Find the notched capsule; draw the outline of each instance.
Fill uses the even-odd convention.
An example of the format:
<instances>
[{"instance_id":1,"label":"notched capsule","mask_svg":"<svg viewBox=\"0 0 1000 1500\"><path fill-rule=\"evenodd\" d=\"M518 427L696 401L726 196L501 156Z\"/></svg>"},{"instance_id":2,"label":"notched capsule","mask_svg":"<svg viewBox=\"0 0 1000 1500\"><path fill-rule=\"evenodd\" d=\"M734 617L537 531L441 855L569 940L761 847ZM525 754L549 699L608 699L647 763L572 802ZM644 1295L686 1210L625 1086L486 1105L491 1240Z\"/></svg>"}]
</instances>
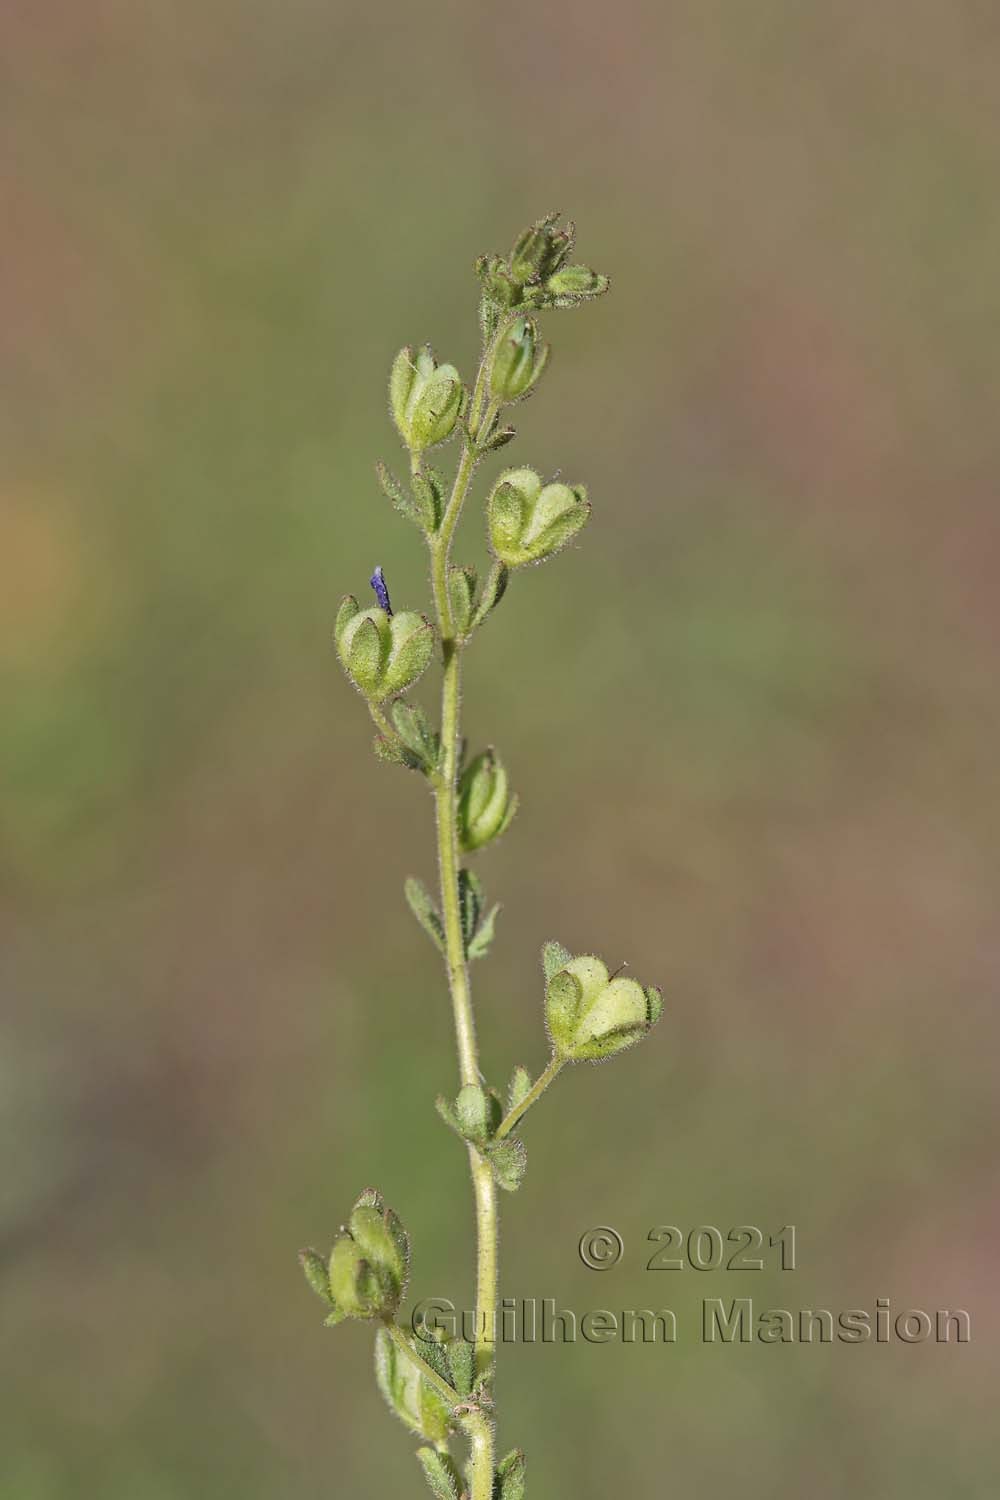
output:
<instances>
[{"instance_id":1,"label":"notched capsule","mask_svg":"<svg viewBox=\"0 0 1000 1500\"><path fill-rule=\"evenodd\" d=\"M546 988L546 1023L554 1050L567 1061L599 1061L627 1048L642 1039L662 1013L662 996L657 988L643 986L630 977L611 976L602 960L591 954L570 959L548 977Z\"/></svg>"},{"instance_id":2,"label":"notched capsule","mask_svg":"<svg viewBox=\"0 0 1000 1500\"><path fill-rule=\"evenodd\" d=\"M410 687L426 669L433 651L433 633L429 620L413 611L402 611L391 615L381 606L361 610L354 596L347 596L342 602L336 619L334 632L337 651L344 670L361 693L369 700L377 703Z\"/></svg>"},{"instance_id":3,"label":"notched capsule","mask_svg":"<svg viewBox=\"0 0 1000 1500\"><path fill-rule=\"evenodd\" d=\"M395 424L405 445L415 454L448 440L456 426L464 403L464 389L457 369L451 364L437 364L428 345L417 354L407 345L396 356L390 375L390 407Z\"/></svg>"},{"instance_id":4,"label":"notched capsule","mask_svg":"<svg viewBox=\"0 0 1000 1500\"><path fill-rule=\"evenodd\" d=\"M491 547L497 559L510 568L544 560L567 544L585 524L591 509L584 487L555 482L545 485L535 470L525 468L508 470L501 474L488 500L487 513Z\"/></svg>"}]
</instances>

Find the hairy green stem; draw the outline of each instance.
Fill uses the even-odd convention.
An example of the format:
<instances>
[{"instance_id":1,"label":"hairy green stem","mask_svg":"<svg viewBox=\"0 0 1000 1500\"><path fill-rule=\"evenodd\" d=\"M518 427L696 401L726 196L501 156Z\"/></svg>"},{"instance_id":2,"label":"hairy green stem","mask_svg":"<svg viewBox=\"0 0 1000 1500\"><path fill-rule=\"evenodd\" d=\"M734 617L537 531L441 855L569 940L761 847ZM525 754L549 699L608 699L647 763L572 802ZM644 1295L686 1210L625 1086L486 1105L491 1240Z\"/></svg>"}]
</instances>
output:
<instances>
[{"instance_id":1,"label":"hairy green stem","mask_svg":"<svg viewBox=\"0 0 1000 1500\"><path fill-rule=\"evenodd\" d=\"M533 1106L558 1075L565 1064L565 1060L554 1054L548 1065L521 1102L507 1114L496 1131L496 1140L502 1139L510 1133L529 1109Z\"/></svg>"},{"instance_id":2,"label":"hairy green stem","mask_svg":"<svg viewBox=\"0 0 1000 1500\"><path fill-rule=\"evenodd\" d=\"M441 719L442 762L435 790L436 824L446 962L462 1085L479 1085L480 1075L474 1017L459 905L459 853L457 791L459 768L462 642L457 639L448 589L448 572L452 542L478 459L477 435L492 422L497 407L487 399L489 365L504 328L499 328L483 351L469 408L468 429L440 529L431 542L431 578L443 652L442 714ZM477 1226L475 1337L477 1374L487 1378L492 1371L498 1291L498 1213L496 1184L490 1164L471 1143L468 1148ZM472 1447L471 1500L491 1500L494 1474L494 1426L488 1417L477 1411L467 1424Z\"/></svg>"},{"instance_id":3,"label":"hairy green stem","mask_svg":"<svg viewBox=\"0 0 1000 1500\"><path fill-rule=\"evenodd\" d=\"M460 647L454 639L445 641L445 662L442 701L442 739L443 759L440 782L436 792L436 815L446 962L452 1002L462 1084L479 1084L479 1068L475 1026L460 915L458 881L457 781L460 722ZM498 1234L497 1190L490 1163L470 1144L468 1149L476 1212L477 1244L475 1341L477 1373L486 1376L493 1365L493 1331L496 1323ZM471 1500L491 1500L493 1484L493 1423L484 1417L472 1433L472 1481Z\"/></svg>"},{"instance_id":4,"label":"hairy green stem","mask_svg":"<svg viewBox=\"0 0 1000 1500\"><path fill-rule=\"evenodd\" d=\"M459 899L459 849L457 804L458 752L460 728L460 648L456 640L444 641L445 660L442 697L442 760L440 782L436 792L436 823L447 972L452 1001L462 1085L479 1083L478 1054L468 972L462 932Z\"/></svg>"},{"instance_id":5,"label":"hairy green stem","mask_svg":"<svg viewBox=\"0 0 1000 1500\"><path fill-rule=\"evenodd\" d=\"M380 706L369 700L368 705L371 717L376 726L383 735L389 738L395 738L395 730L389 722Z\"/></svg>"},{"instance_id":6,"label":"hairy green stem","mask_svg":"<svg viewBox=\"0 0 1000 1500\"><path fill-rule=\"evenodd\" d=\"M463 1423L470 1441L471 1457L469 1473L471 1485L471 1500L491 1500L494 1480L494 1428L491 1419L479 1409L470 1413Z\"/></svg>"}]
</instances>

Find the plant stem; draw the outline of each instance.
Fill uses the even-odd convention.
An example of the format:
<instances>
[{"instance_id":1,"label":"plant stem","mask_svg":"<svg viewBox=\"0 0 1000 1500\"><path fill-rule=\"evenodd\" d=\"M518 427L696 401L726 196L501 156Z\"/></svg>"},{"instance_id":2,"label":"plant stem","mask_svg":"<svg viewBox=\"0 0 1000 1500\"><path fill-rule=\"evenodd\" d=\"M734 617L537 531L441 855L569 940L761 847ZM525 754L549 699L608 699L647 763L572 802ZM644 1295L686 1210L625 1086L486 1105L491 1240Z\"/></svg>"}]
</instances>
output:
<instances>
[{"instance_id":1,"label":"plant stem","mask_svg":"<svg viewBox=\"0 0 1000 1500\"><path fill-rule=\"evenodd\" d=\"M460 915L458 888L457 765L460 723L460 647L454 639L444 641L445 661L442 701L442 737L443 759L440 782L436 790L436 818L446 962L453 1009L462 1084L479 1084L478 1050ZM475 1343L477 1373L487 1376L493 1365L493 1342L497 1302L498 1219L495 1183L490 1163L470 1144L468 1149L476 1212L477 1248ZM493 1424L483 1415L470 1434L472 1441L472 1500L491 1500L493 1484Z\"/></svg>"},{"instance_id":2,"label":"plant stem","mask_svg":"<svg viewBox=\"0 0 1000 1500\"><path fill-rule=\"evenodd\" d=\"M497 1130L495 1139L502 1139L511 1132L523 1116L537 1101L554 1080L565 1065L565 1060L554 1054L546 1068L521 1102L506 1115Z\"/></svg>"},{"instance_id":3,"label":"plant stem","mask_svg":"<svg viewBox=\"0 0 1000 1500\"><path fill-rule=\"evenodd\" d=\"M377 705L369 700L368 705L373 722L383 735L391 739L396 737L394 728L390 724L383 710Z\"/></svg>"},{"instance_id":4,"label":"plant stem","mask_svg":"<svg viewBox=\"0 0 1000 1500\"><path fill-rule=\"evenodd\" d=\"M436 792L436 823L447 972L453 1007L461 1080L463 1085L479 1083L478 1054L469 980L462 933L458 884L459 863L457 813L458 750L460 729L460 648L457 641L445 639L444 644L445 661L442 696L442 761L440 783Z\"/></svg>"},{"instance_id":5,"label":"plant stem","mask_svg":"<svg viewBox=\"0 0 1000 1500\"><path fill-rule=\"evenodd\" d=\"M439 531L430 542L432 587L442 644L443 662L441 731L442 763L435 790L437 839L446 963L453 1012L462 1085L479 1085L480 1075L474 1017L459 905L459 854L457 792L459 765L462 643L456 636L448 589L448 571L452 541L478 459L477 435L494 418L496 407L487 401L488 370L502 330L501 326L483 351L470 403L467 434ZM476 1368L480 1377L488 1377L492 1371L498 1290L498 1217L496 1184L490 1164L471 1143L468 1148L477 1226L475 1334ZM494 1473L494 1427L491 1419L480 1411L470 1414L466 1424L472 1447L470 1500L492 1500Z\"/></svg>"},{"instance_id":6,"label":"plant stem","mask_svg":"<svg viewBox=\"0 0 1000 1500\"><path fill-rule=\"evenodd\" d=\"M471 1486L471 1500L491 1500L493 1492L494 1470L494 1430L492 1420L484 1413L478 1410L469 1414L464 1425L470 1440L471 1452L470 1476Z\"/></svg>"},{"instance_id":7,"label":"plant stem","mask_svg":"<svg viewBox=\"0 0 1000 1500\"><path fill-rule=\"evenodd\" d=\"M423 1358L412 1346L406 1338L401 1328L393 1321L387 1320L384 1325L397 1348L419 1369L422 1376L438 1392L451 1408L458 1406L462 1398Z\"/></svg>"}]
</instances>

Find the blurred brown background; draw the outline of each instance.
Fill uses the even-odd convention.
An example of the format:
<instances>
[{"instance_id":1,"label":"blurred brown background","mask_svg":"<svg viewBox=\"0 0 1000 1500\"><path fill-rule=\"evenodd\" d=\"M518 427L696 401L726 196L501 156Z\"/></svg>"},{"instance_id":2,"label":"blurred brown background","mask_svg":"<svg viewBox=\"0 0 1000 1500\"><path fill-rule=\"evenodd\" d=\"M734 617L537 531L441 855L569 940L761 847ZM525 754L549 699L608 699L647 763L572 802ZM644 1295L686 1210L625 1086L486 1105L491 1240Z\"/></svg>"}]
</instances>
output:
<instances>
[{"instance_id":1,"label":"blurred brown background","mask_svg":"<svg viewBox=\"0 0 1000 1500\"><path fill-rule=\"evenodd\" d=\"M989 3L508 5L129 0L14 2L3 19L2 690L2 1367L0 1494L13 1500L283 1500L421 1493L411 1442L374 1393L364 1328L325 1332L293 1259L301 1242L327 1243L359 1188L379 1181L416 1241L416 1295L470 1296L470 1212L462 1156L431 1108L454 1075L449 1017L436 960L400 899L404 874L433 875L428 800L413 777L375 765L360 705L337 673L328 638L336 600L383 562L397 603L421 608L427 583L418 539L377 493L372 460L397 456L382 393L395 348L427 339L469 373L476 350L473 259L552 206L578 219L582 256L614 277L607 300L550 321L556 356L513 454L591 486L595 519L571 555L520 581L470 658L469 733L501 746L524 812L481 872L505 906L493 960L475 973L489 1075L543 1062L537 947L552 935L664 984L669 1009L654 1039L621 1061L566 1077L526 1130L532 1160L524 1190L504 1203L503 1291L576 1308L674 1306L683 1331L675 1347L515 1347L502 1360L502 1443L527 1448L532 1496L995 1496L996 1140L998 827L1000 18ZM701 1297L743 1295L780 1306L968 1308L974 1341L957 1346L703 1347L695 1333ZM651 1226L798 1225L800 1270L782 1275L645 1273ZM596 1223L619 1228L627 1256L604 1276L582 1267L575 1244ZM483 556L473 514L459 556Z\"/></svg>"}]
</instances>

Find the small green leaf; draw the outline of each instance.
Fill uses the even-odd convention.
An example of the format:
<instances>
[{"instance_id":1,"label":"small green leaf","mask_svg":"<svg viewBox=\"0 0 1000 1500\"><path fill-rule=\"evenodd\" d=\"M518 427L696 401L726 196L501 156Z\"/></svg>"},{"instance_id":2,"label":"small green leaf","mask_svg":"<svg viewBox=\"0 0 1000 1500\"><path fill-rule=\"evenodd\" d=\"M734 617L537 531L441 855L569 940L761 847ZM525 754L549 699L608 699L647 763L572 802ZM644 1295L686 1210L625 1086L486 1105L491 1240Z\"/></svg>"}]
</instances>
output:
<instances>
[{"instance_id":1,"label":"small green leaf","mask_svg":"<svg viewBox=\"0 0 1000 1500\"><path fill-rule=\"evenodd\" d=\"M417 500L408 492L380 459L376 464L376 473L381 489L398 512L425 531L429 529L423 508Z\"/></svg>"},{"instance_id":2,"label":"small green leaf","mask_svg":"<svg viewBox=\"0 0 1000 1500\"><path fill-rule=\"evenodd\" d=\"M522 1066L517 1066L513 1072L508 1089L508 1111L515 1109L522 1103L532 1087L532 1078L527 1069Z\"/></svg>"},{"instance_id":3,"label":"small green leaf","mask_svg":"<svg viewBox=\"0 0 1000 1500\"><path fill-rule=\"evenodd\" d=\"M395 728L403 745L419 767L430 773L437 769L440 747L439 737L432 729L426 715L419 706L409 704L403 699L396 699L391 706L391 714Z\"/></svg>"},{"instance_id":4,"label":"small green leaf","mask_svg":"<svg viewBox=\"0 0 1000 1500\"><path fill-rule=\"evenodd\" d=\"M299 1260L308 1283L314 1293L329 1306L333 1306L333 1298L330 1290L327 1263L313 1248L305 1248L299 1252Z\"/></svg>"},{"instance_id":5,"label":"small green leaf","mask_svg":"<svg viewBox=\"0 0 1000 1500\"><path fill-rule=\"evenodd\" d=\"M438 530L443 512L443 482L435 469L425 468L413 475L411 480L414 502L419 511L421 523L428 534L433 536Z\"/></svg>"},{"instance_id":6,"label":"small green leaf","mask_svg":"<svg viewBox=\"0 0 1000 1500\"><path fill-rule=\"evenodd\" d=\"M385 763L404 766L412 770L424 769L422 760L418 757L396 737L378 734L373 738L372 749L377 759Z\"/></svg>"},{"instance_id":7,"label":"small green leaf","mask_svg":"<svg viewBox=\"0 0 1000 1500\"><path fill-rule=\"evenodd\" d=\"M479 627L500 601L505 593L509 579L509 570L503 562L494 562L484 584L481 596L470 626L470 631Z\"/></svg>"},{"instance_id":8,"label":"small green leaf","mask_svg":"<svg viewBox=\"0 0 1000 1500\"><path fill-rule=\"evenodd\" d=\"M458 877L458 895L463 942L467 953L476 931L483 905L483 892L481 883L476 875L470 870L461 868Z\"/></svg>"},{"instance_id":9,"label":"small green leaf","mask_svg":"<svg viewBox=\"0 0 1000 1500\"><path fill-rule=\"evenodd\" d=\"M422 1467L429 1486L437 1500L459 1500L462 1492L462 1480L460 1472L450 1454L427 1447L417 1449L417 1457Z\"/></svg>"},{"instance_id":10,"label":"small green leaf","mask_svg":"<svg viewBox=\"0 0 1000 1500\"><path fill-rule=\"evenodd\" d=\"M549 941L543 946L542 955L542 964L546 980L550 979L572 959L572 953L556 941Z\"/></svg>"},{"instance_id":11,"label":"small green leaf","mask_svg":"<svg viewBox=\"0 0 1000 1500\"><path fill-rule=\"evenodd\" d=\"M506 1191L515 1191L520 1187L526 1168L527 1153L523 1141L517 1137L508 1137L488 1147L487 1154L498 1185Z\"/></svg>"},{"instance_id":12,"label":"small green leaf","mask_svg":"<svg viewBox=\"0 0 1000 1500\"><path fill-rule=\"evenodd\" d=\"M376 1334L375 1349L375 1365L378 1388L390 1406L410 1430L431 1443L442 1443L452 1426L449 1406L419 1371L419 1367L398 1349L386 1328L379 1328ZM431 1346L422 1340L415 1347L425 1360ZM407 1335L408 1342L414 1343L413 1335Z\"/></svg>"},{"instance_id":13,"label":"small green leaf","mask_svg":"<svg viewBox=\"0 0 1000 1500\"><path fill-rule=\"evenodd\" d=\"M441 953L445 953L445 941L443 924L430 895L421 881L414 877L408 877L404 885L404 894L412 912L421 926Z\"/></svg>"},{"instance_id":14,"label":"small green leaf","mask_svg":"<svg viewBox=\"0 0 1000 1500\"><path fill-rule=\"evenodd\" d=\"M440 1094L435 1101L435 1108L445 1123L461 1137L464 1138L461 1126L451 1102Z\"/></svg>"},{"instance_id":15,"label":"small green leaf","mask_svg":"<svg viewBox=\"0 0 1000 1500\"><path fill-rule=\"evenodd\" d=\"M480 301L479 316L480 326L483 337L484 343L488 343L492 338L497 326L500 310L498 303L485 291ZM482 276L483 272L480 267L485 267L486 258L484 256L476 265L477 273Z\"/></svg>"},{"instance_id":16,"label":"small green leaf","mask_svg":"<svg viewBox=\"0 0 1000 1500\"><path fill-rule=\"evenodd\" d=\"M494 1489L494 1500L524 1500L525 1492L525 1459L522 1450L511 1450L497 1467Z\"/></svg>"},{"instance_id":17,"label":"small green leaf","mask_svg":"<svg viewBox=\"0 0 1000 1500\"><path fill-rule=\"evenodd\" d=\"M463 1339L457 1338L450 1341L446 1347L449 1367L450 1383L460 1396L465 1398L470 1395L475 1379L475 1350L473 1344Z\"/></svg>"},{"instance_id":18,"label":"small green leaf","mask_svg":"<svg viewBox=\"0 0 1000 1500\"><path fill-rule=\"evenodd\" d=\"M469 633L475 610L476 602L477 573L475 567L453 565L448 568L447 580L449 599L455 628L459 636L464 638Z\"/></svg>"},{"instance_id":19,"label":"small green leaf","mask_svg":"<svg viewBox=\"0 0 1000 1500\"><path fill-rule=\"evenodd\" d=\"M497 916L501 909L501 903L496 903L491 908L480 924L466 949L467 957L470 961L486 956L490 949L495 933L495 924Z\"/></svg>"},{"instance_id":20,"label":"small green leaf","mask_svg":"<svg viewBox=\"0 0 1000 1500\"><path fill-rule=\"evenodd\" d=\"M485 1090L478 1085L466 1085L460 1091L455 1101L455 1112L461 1132L465 1138L479 1144L484 1144L488 1137L489 1106Z\"/></svg>"}]
</instances>

